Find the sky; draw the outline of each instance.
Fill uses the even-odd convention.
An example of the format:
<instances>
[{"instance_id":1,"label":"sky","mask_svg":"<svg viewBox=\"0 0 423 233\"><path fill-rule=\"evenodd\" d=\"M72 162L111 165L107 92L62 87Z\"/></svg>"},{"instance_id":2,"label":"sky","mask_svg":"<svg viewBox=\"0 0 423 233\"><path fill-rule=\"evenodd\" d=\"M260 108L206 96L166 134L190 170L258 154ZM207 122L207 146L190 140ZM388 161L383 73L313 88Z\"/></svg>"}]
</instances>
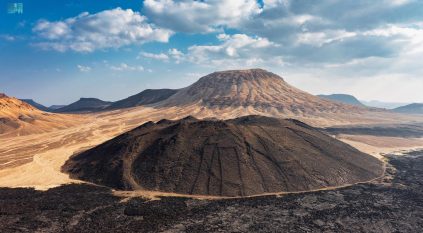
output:
<instances>
[{"instance_id":1,"label":"sky","mask_svg":"<svg viewBox=\"0 0 423 233\"><path fill-rule=\"evenodd\" d=\"M122 99L148 88L181 88L189 85L202 76L215 71L231 69L263 68L281 76L292 85L314 94L346 93L354 95L359 99L406 103L423 101L423 0L228 0L177 1L169 0L120 1L116 0L0 0L0 92L20 98L30 98L45 105L68 104L82 97L94 97L110 101ZM17 12L14 3L22 6L22 12Z\"/></svg>"}]
</instances>

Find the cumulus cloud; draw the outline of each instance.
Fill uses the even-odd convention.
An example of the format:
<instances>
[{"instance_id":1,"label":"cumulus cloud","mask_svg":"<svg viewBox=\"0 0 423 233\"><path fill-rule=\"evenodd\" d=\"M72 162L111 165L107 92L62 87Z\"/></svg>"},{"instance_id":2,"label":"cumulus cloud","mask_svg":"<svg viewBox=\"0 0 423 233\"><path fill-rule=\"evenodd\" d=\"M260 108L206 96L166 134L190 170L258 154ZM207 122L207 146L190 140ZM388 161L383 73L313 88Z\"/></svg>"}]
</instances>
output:
<instances>
[{"instance_id":1,"label":"cumulus cloud","mask_svg":"<svg viewBox=\"0 0 423 233\"><path fill-rule=\"evenodd\" d=\"M236 1L220 0L188 1L162 0L144 0L144 13L156 24L176 31L193 33L198 32L202 33L215 31L217 28L224 27L234 28L240 25L244 20L248 20L253 15L258 14L261 10L256 0L240 0Z\"/></svg>"},{"instance_id":2,"label":"cumulus cloud","mask_svg":"<svg viewBox=\"0 0 423 233\"><path fill-rule=\"evenodd\" d=\"M39 21L33 30L43 39L37 43L39 47L64 51L71 50L84 52L113 47L144 43L150 41L166 41L173 33L206 33L219 34L215 42L207 40L207 45L200 39L184 48L178 47L157 53L142 52L138 56L165 62L188 63L222 69L259 66L286 73L305 82L293 83L315 93L330 85L332 91L359 93L370 100L373 92L367 87L374 85L385 77L389 77L389 85L410 88L409 84L400 83L401 77L416 86L420 86L423 69L419 61L423 55L423 1L409 0L321 0L317 2L290 0L264 0L261 8L256 0L225 1L221 0L183 1L169 0L145 0L142 11L144 16L130 10L115 9L94 14L85 13L73 18L55 22ZM116 17L100 15L107 11L112 15L122 14ZM380 90L389 87L385 85L380 85Z\"/></svg>"},{"instance_id":3,"label":"cumulus cloud","mask_svg":"<svg viewBox=\"0 0 423 233\"><path fill-rule=\"evenodd\" d=\"M172 33L172 31L166 29L158 28L153 25L148 23L146 17L137 12L135 12L130 9L124 10L120 8L102 11L98 13L92 14L85 12L75 17L69 18L62 21L53 21L41 20L36 23L32 30L42 39L38 42L34 43L34 45L43 49L50 49L63 52L70 50L78 52L91 52L98 49L117 48L132 44L140 44L152 41L167 42Z\"/></svg>"},{"instance_id":4,"label":"cumulus cloud","mask_svg":"<svg viewBox=\"0 0 423 233\"><path fill-rule=\"evenodd\" d=\"M78 70L81 72L89 72L93 69L89 66L77 65Z\"/></svg>"},{"instance_id":5,"label":"cumulus cloud","mask_svg":"<svg viewBox=\"0 0 423 233\"><path fill-rule=\"evenodd\" d=\"M264 0L261 8L256 0L229 1L217 0L193 1L158 0L145 0L143 11L152 22L165 28L171 29L177 32L200 33L214 32L223 28L234 28L241 34L253 35L281 45L277 50L282 55L294 63L315 62L332 62L338 59L342 61L366 57L379 56L393 56L397 52L391 37L383 37L376 35L365 34L364 32L383 27L388 24L395 24L402 21L409 22L423 17L416 9L422 9L423 5L422 1L406 0L377 0L373 1L361 0L352 1L324 0L312 4L307 1L281 0ZM229 46L225 52L228 56L237 57L236 49ZM214 46L209 49L216 49ZM259 57L266 60L267 58Z\"/></svg>"},{"instance_id":6,"label":"cumulus cloud","mask_svg":"<svg viewBox=\"0 0 423 233\"><path fill-rule=\"evenodd\" d=\"M121 64L117 66L111 65L110 68L111 70L118 71L144 71L144 67L142 66L131 66L125 63L121 63Z\"/></svg>"},{"instance_id":7,"label":"cumulus cloud","mask_svg":"<svg viewBox=\"0 0 423 233\"><path fill-rule=\"evenodd\" d=\"M250 36L243 34L233 34L231 35L223 33L217 35L218 43L214 45L194 45L187 48L187 52L185 53L175 48L170 49L165 53L140 53L141 56L164 61L173 61L178 64L182 62L194 63L203 66L219 66L222 68L249 66L258 66L266 64L272 65L276 64L279 65L283 64L283 58L273 50L281 45L272 42L265 38Z\"/></svg>"},{"instance_id":8,"label":"cumulus cloud","mask_svg":"<svg viewBox=\"0 0 423 233\"><path fill-rule=\"evenodd\" d=\"M169 56L163 53L156 54L154 53L141 52L137 58L138 58L138 59L142 57L158 60L162 61L166 61L169 60Z\"/></svg>"},{"instance_id":9,"label":"cumulus cloud","mask_svg":"<svg viewBox=\"0 0 423 233\"><path fill-rule=\"evenodd\" d=\"M281 45L271 42L265 38L257 37L253 37L243 34L235 34L231 35L225 34L220 34L217 36L219 43L215 45L197 45L191 46L187 49L187 53L181 56L183 61L185 61L206 66L219 66L222 68L228 68L248 66L248 67L255 66L259 66L265 64L277 64L279 65L283 63L282 57L275 54L271 51Z\"/></svg>"},{"instance_id":10,"label":"cumulus cloud","mask_svg":"<svg viewBox=\"0 0 423 233\"><path fill-rule=\"evenodd\" d=\"M138 56L137 55L137 59L145 58L152 59L164 62L171 60L178 64L186 59L186 57L184 53L179 50L175 48L171 48L173 49L169 49L165 54L164 52L160 53L156 53L140 52Z\"/></svg>"},{"instance_id":11,"label":"cumulus cloud","mask_svg":"<svg viewBox=\"0 0 423 233\"><path fill-rule=\"evenodd\" d=\"M169 49L168 53L170 57L172 57L175 61L176 63L180 63L183 59L184 58L184 54L182 52L175 48L171 48L173 49Z\"/></svg>"},{"instance_id":12,"label":"cumulus cloud","mask_svg":"<svg viewBox=\"0 0 423 233\"><path fill-rule=\"evenodd\" d=\"M180 50L179 50L175 48L171 48L173 49L169 49L168 53L170 53L168 54L174 58L179 58L184 55L183 54Z\"/></svg>"},{"instance_id":13,"label":"cumulus cloud","mask_svg":"<svg viewBox=\"0 0 423 233\"><path fill-rule=\"evenodd\" d=\"M222 58L239 58L252 57L256 56L258 51L261 55L268 48L273 47L277 47L278 45L270 41L265 38L257 37L251 37L247 35L243 34L235 34L231 35L225 34L220 34L216 37L222 42L218 45L198 45L192 46L188 48L188 59L193 62L198 63L207 62L210 60L218 60Z\"/></svg>"}]
</instances>

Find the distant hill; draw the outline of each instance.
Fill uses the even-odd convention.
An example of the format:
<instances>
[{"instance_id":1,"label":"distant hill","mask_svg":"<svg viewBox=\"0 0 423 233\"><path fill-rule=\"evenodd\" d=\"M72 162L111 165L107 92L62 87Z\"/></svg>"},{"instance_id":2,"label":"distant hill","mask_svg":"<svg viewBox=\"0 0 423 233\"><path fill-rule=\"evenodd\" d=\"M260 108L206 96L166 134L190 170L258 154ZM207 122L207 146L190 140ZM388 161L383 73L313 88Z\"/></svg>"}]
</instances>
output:
<instances>
[{"instance_id":1,"label":"distant hill","mask_svg":"<svg viewBox=\"0 0 423 233\"><path fill-rule=\"evenodd\" d=\"M370 101L360 100L364 105L371 107L381 108L388 109L392 109L407 105L408 103L389 102L388 102L373 100Z\"/></svg>"},{"instance_id":2,"label":"distant hill","mask_svg":"<svg viewBox=\"0 0 423 233\"><path fill-rule=\"evenodd\" d=\"M399 113L414 114L423 114L423 103L414 103L412 104L411 104L400 107L394 109L392 110Z\"/></svg>"},{"instance_id":3,"label":"distant hill","mask_svg":"<svg viewBox=\"0 0 423 233\"><path fill-rule=\"evenodd\" d=\"M61 108L54 110L54 112L65 113L89 112L98 111L102 110L112 104L112 102L105 101L95 98L80 98L79 100L73 103Z\"/></svg>"},{"instance_id":4,"label":"distant hill","mask_svg":"<svg viewBox=\"0 0 423 233\"><path fill-rule=\"evenodd\" d=\"M14 97L10 97L0 92L0 135L24 135L36 133L42 133L47 132L53 129L59 129L66 128L72 125L76 124L80 121L78 117L70 116L66 115L49 113L42 111L27 103Z\"/></svg>"},{"instance_id":5,"label":"distant hill","mask_svg":"<svg viewBox=\"0 0 423 233\"><path fill-rule=\"evenodd\" d=\"M34 123L37 118L42 114L42 112L29 104L13 97L10 97L0 92L0 134L6 133L19 128L26 124Z\"/></svg>"},{"instance_id":6,"label":"distant hill","mask_svg":"<svg viewBox=\"0 0 423 233\"><path fill-rule=\"evenodd\" d=\"M32 99L19 99L24 102L25 102L38 109L44 111L49 111L49 108L43 105L36 102Z\"/></svg>"},{"instance_id":7,"label":"distant hill","mask_svg":"<svg viewBox=\"0 0 423 233\"><path fill-rule=\"evenodd\" d=\"M357 106L366 106L358 100L358 99L351 95L343 94L332 94L330 95L318 95L319 97L334 101Z\"/></svg>"},{"instance_id":8,"label":"distant hill","mask_svg":"<svg viewBox=\"0 0 423 233\"><path fill-rule=\"evenodd\" d=\"M62 108L66 106L67 105L50 105L52 106L48 107L50 110L54 110Z\"/></svg>"},{"instance_id":9,"label":"distant hill","mask_svg":"<svg viewBox=\"0 0 423 233\"><path fill-rule=\"evenodd\" d=\"M134 107L138 106L151 104L162 101L168 98L177 92L177 90L169 89L147 89L137 94L121 100L115 102L106 108L106 110L110 110L117 109Z\"/></svg>"}]
</instances>

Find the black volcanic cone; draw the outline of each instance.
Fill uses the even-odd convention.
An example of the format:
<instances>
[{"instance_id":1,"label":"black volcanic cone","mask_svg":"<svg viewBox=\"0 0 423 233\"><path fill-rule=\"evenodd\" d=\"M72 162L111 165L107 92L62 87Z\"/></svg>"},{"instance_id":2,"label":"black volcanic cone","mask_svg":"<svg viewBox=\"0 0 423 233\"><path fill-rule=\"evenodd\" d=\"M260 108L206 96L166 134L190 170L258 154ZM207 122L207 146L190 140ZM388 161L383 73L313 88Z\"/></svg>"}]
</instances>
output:
<instances>
[{"instance_id":1,"label":"black volcanic cone","mask_svg":"<svg viewBox=\"0 0 423 233\"><path fill-rule=\"evenodd\" d=\"M135 190L140 189L190 194L229 196L242 196L285 191L302 191L354 183L369 180L382 174L382 163L372 156L362 153L348 145L333 138L301 122L294 120L282 120L259 116L248 116L224 121L200 120L188 118L176 121L163 120L156 123L149 122L133 130L73 157L64 164L63 170L70 173L72 177L124 190Z\"/></svg>"}]
</instances>

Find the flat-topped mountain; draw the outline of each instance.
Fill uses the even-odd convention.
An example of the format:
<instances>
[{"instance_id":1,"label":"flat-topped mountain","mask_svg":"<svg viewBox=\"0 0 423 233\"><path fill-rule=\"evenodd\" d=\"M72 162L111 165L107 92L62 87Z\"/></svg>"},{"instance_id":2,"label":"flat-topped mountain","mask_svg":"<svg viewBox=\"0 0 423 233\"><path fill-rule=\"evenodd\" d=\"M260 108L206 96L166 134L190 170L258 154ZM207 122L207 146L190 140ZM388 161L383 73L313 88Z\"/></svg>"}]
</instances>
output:
<instances>
[{"instance_id":1,"label":"flat-topped mountain","mask_svg":"<svg viewBox=\"0 0 423 233\"><path fill-rule=\"evenodd\" d=\"M55 109L54 112L63 113L69 113L88 112L99 111L104 109L112 104L112 102L105 101L95 98L80 98L79 100L73 103L68 105L61 108Z\"/></svg>"},{"instance_id":2,"label":"flat-topped mountain","mask_svg":"<svg viewBox=\"0 0 423 233\"><path fill-rule=\"evenodd\" d=\"M366 106L360 102L357 98L351 95L343 94L333 94L329 95L318 95L318 97L324 98L330 100L339 102L352 105L365 107L363 106Z\"/></svg>"},{"instance_id":3,"label":"flat-topped mountain","mask_svg":"<svg viewBox=\"0 0 423 233\"><path fill-rule=\"evenodd\" d=\"M411 104L404 106L393 109L393 111L400 113L413 114L423 114L423 103L414 103L412 104Z\"/></svg>"},{"instance_id":4,"label":"flat-topped mountain","mask_svg":"<svg viewBox=\"0 0 423 233\"><path fill-rule=\"evenodd\" d=\"M288 84L279 76L273 73L260 69L251 69L249 70L235 70L215 72L201 78L195 83L188 87L182 89L168 99L162 102L161 106L184 106L196 104L211 108L239 107L252 108L259 111L270 111L274 110L285 113L300 114L327 112L349 111L359 108L357 107L343 104L314 96L298 89Z\"/></svg>"},{"instance_id":5,"label":"flat-topped mountain","mask_svg":"<svg viewBox=\"0 0 423 233\"><path fill-rule=\"evenodd\" d=\"M121 100L115 102L106 108L106 110L111 110L116 109L127 108L146 105L153 104L164 100L168 98L177 92L177 90L169 89L147 89L137 94Z\"/></svg>"},{"instance_id":6,"label":"flat-topped mountain","mask_svg":"<svg viewBox=\"0 0 423 233\"><path fill-rule=\"evenodd\" d=\"M288 191L302 191L342 185L369 180L382 174L382 162L297 120L284 120L260 116L248 116L229 120L200 120L190 117L175 121L163 120L156 123L150 122L86 151L71 157L62 168L72 177L124 190L146 190L204 195L233 196L244 196L267 193Z\"/></svg>"}]
</instances>

